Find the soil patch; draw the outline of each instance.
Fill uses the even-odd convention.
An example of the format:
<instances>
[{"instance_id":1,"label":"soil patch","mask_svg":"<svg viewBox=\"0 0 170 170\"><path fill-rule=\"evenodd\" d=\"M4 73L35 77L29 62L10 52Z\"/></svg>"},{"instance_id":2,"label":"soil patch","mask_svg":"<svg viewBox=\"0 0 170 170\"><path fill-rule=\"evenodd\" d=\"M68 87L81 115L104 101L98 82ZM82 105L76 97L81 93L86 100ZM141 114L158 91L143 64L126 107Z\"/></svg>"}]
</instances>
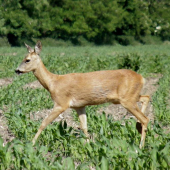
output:
<instances>
[{"instance_id":1,"label":"soil patch","mask_svg":"<svg viewBox=\"0 0 170 170\"><path fill-rule=\"evenodd\" d=\"M6 106L3 106L3 109L2 111L1 107L0 110L0 136L2 137L3 141L3 145L4 147L6 143L13 140L14 139L14 135L10 132L7 125L7 121L3 113L3 111L4 110L8 110L4 107ZM11 78L3 78L5 79L0 79L0 88L7 86L12 83L13 79Z\"/></svg>"},{"instance_id":2,"label":"soil patch","mask_svg":"<svg viewBox=\"0 0 170 170\"><path fill-rule=\"evenodd\" d=\"M0 87L6 86L12 83L13 79L11 78L3 78L5 79L0 79Z\"/></svg>"},{"instance_id":3,"label":"soil patch","mask_svg":"<svg viewBox=\"0 0 170 170\"><path fill-rule=\"evenodd\" d=\"M11 53L6 53L0 54L2 56L16 56L18 54L15 52Z\"/></svg>"},{"instance_id":4,"label":"soil patch","mask_svg":"<svg viewBox=\"0 0 170 170\"><path fill-rule=\"evenodd\" d=\"M67 125L73 127L73 128L77 128L79 127L78 123L74 121L72 114L72 109L68 108L70 109L68 109L59 115L58 118L57 118L52 122L55 122L66 121ZM46 118L51 113L53 109L43 109L45 110L38 111L34 113L30 113L30 118L34 120L38 120Z\"/></svg>"},{"instance_id":5,"label":"soil patch","mask_svg":"<svg viewBox=\"0 0 170 170\"><path fill-rule=\"evenodd\" d=\"M39 88L43 88L43 87L40 83L40 82L36 80L36 81L29 83L23 86L25 87L23 87L24 89L29 88L35 89Z\"/></svg>"},{"instance_id":6,"label":"soil patch","mask_svg":"<svg viewBox=\"0 0 170 170\"><path fill-rule=\"evenodd\" d=\"M3 145L4 147L6 143L12 141L14 139L14 135L10 132L7 125L7 121L4 115L2 110L0 108L0 136L2 137L3 141Z\"/></svg>"}]
</instances>

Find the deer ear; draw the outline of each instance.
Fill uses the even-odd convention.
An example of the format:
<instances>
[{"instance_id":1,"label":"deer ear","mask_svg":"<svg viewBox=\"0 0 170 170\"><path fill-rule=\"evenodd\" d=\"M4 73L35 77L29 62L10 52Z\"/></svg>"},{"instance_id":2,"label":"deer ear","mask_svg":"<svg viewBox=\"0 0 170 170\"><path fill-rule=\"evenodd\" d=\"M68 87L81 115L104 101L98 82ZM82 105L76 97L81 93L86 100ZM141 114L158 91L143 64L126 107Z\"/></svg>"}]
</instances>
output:
<instances>
[{"instance_id":1,"label":"deer ear","mask_svg":"<svg viewBox=\"0 0 170 170\"><path fill-rule=\"evenodd\" d=\"M40 41L39 40L35 46L35 50L34 50L36 54L39 54L41 52L42 46Z\"/></svg>"},{"instance_id":2,"label":"deer ear","mask_svg":"<svg viewBox=\"0 0 170 170\"><path fill-rule=\"evenodd\" d=\"M29 53L33 52L34 51L30 46L25 43L25 45Z\"/></svg>"}]
</instances>

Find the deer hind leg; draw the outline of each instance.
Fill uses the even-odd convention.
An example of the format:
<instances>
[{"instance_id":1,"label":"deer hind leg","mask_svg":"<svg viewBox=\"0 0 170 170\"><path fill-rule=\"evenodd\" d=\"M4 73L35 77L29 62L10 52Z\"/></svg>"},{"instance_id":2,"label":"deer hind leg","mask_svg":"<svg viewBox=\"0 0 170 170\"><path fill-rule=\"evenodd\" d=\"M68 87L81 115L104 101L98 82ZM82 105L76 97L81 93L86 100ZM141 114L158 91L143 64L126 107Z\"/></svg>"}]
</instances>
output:
<instances>
[{"instance_id":1,"label":"deer hind leg","mask_svg":"<svg viewBox=\"0 0 170 170\"><path fill-rule=\"evenodd\" d=\"M150 96L147 95L143 96L145 95L141 95L139 99L139 100L142 104L141 112L144 114L145 114L145 111L147 107L150 100ZM140 134L141 132L142 134L142 126L139 120L138 120L136 124L136 128Z\"/></svg>"},{"instance_id":2,"label":"deer hind leg","mask_svg":"<svg viewBox=\"0 0 170 170\"><path fill-rule=\"evenodd\" d=\"M46 128L48 124L49 124L61 114L65 109L64 109L61 107L55 107L48 117L45 118L42 122L38 130L38 131L32 141L33 145L34 145L37 139L43 130L44 129Z\"/></svg>"},{"instance_id":3,"label":"deer hind leg","mask_svg":"<svg viewBox=\"0 0 170 170\"><path fill-rule=\"evenodd\" d=\"M75 109L79 117L81 129L82 129L87 138L89 137L88 133L87 122L87 118L85 110L85 107L81 107L83 108L77 108Z\"/></svg>"},{"instance_id":4,"label":"deer hind leg","mask_svg":"<svg viewBox=\"0 0 170 170\"><path fill-rule=\"evenodd\" d=\"M149 120L145 115L141 112L136 103L132 103L128 102L124 103L121 102L122 105L136 117L141 123L142 129L141 133L141 137L140 146L139 146L140 148L144 147L146 135L147 127Z\"/></svg>"},{"instance_id":5,"label":"deer hind leg","mask_svg":"<svg viewBox=\"0 0 170 170\"><path fill-rule=\"evenodd\" d=\"M146 95L141 95L139 99L139 100L142 104L141 112L144 114L145 114L145 111L147 107L150 100L150 96Z\"/></svg>"}]
</instances>

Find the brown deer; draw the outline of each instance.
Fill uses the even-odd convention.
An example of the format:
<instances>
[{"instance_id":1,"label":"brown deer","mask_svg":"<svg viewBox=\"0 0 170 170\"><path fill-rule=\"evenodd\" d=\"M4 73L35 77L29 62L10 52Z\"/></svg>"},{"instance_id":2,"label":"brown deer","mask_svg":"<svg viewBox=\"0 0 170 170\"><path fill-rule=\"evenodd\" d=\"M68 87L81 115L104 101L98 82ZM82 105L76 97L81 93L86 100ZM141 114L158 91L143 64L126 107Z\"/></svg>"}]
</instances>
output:
<instances>
[{"instance_id":1,"label":"brown deer","mask_svg":"<svg viewBox=\"0 0 170 170\"><path fill-rule=\"evenodd\" d=\"M47 70L42 61L39 55L42 48L40 40L36 45L34 50L29 45L25 44L29 52L15 72L18 74L26 73L32 71L33 73L45 89L46 89L50 92L52 100L54 101L54 106L53 110L49 116L43 120L41 125L32 141L34 145L38 137L44 128L55 119L63 112L68 108L75 109L78 114L80 122L81 128L88 138L87 121L85 109L85 106L90 105L96 105L108 102L115 104L120 104L124 107L135 116L138 120L136 128L141 134L140 149L144 146L147 128L149 120L144 114L146 108L149 102L149 96L140 95L141 90L145 82L143 77L135 72L130 70L125 69L115 70L99 71L84 73L74 73L62 75L57 75L52 73ZM141 110L138 108L137 103L139 100L142 104Z\"/></svg>"}]
</instances>

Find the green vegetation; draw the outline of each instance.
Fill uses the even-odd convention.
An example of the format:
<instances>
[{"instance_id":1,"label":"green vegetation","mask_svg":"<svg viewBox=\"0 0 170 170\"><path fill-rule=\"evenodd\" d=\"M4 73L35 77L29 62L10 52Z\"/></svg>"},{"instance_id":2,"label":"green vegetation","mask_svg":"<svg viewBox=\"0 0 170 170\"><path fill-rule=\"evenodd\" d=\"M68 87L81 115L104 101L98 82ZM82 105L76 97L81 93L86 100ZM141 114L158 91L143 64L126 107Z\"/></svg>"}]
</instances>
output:
<instances>
[{"instance_id":1,"label":"green vegetation","mask_svg":"<svg viewBox=\"0 0 170 170\"><path fill-rule=\"evenodd\" d=\"M154 108L155 118L155 122L149 122L145 148L141 150L139 148L140 135L135 128L136 123L134 119L116 121L110 116L105 117L105 113L101 114L95 114L100 106L89 106L86 110L87 112L89 132L93 139L88 143L85 142L86 138L81 130L77 130L67 126L66 122L61 123L55 122L47 126L40 136L35 146L33 148L31 141L40 125L41 120L35 121L30 118L30 114L40 110L52 108L53 104L48 92L43 89L23 89L24 85L35 80L35 78L32 73L25 74L20 76L15 75L14 71L20 63L26 52L26 48L0 48L0 78L13 77L13 83L0 88L0 109L4 111L5 116L8 121L8 126L11 132L15 135L15 139L3 147L3 140L0 138L0 169L49 169L65 169L69 170L76 169L90 169L91 166L98 170L111 169L136 169L140 170L147 169L170 169L170 133L167 132L170 122L169 93L170 80L169 76L170 70L170 53L169 46L158 46L154 45L152 46L123 47L121 46L79 47L43 48L41 57L48 70L54 73L60 74L64 74L72 72L86 72L98 70L118 69L125 68L132 69L140 73L146 77L152 75L152 73L158 73L163 75L159 81L159 88L152 97L152 103ZM75 121L78 121L76 114L73 112ZM16 57L12 53L17 53Z\"/></svg>"},{"instance_id":2,"label":"green vegetation","mask_svg":"<svg viewBox=\"0 0 170 170\"><path fill-rule=\"evenodd\" d=\"M114 44L118 43L124 45L136 45L140 43L145 44L158 44L162 40L170 40L170 4L169 0L141 0L143 1L135 0L85 0L43 0L39 1L31 0L33 1L23 0L0 0L0 38L0 42L4 45L9 45L7 42L14 46L22 46L24 41L26 41L34 44L37 39L42 39L46 45L50 46L51 45L55 46L72 44L77 45L98 44ZM67 40L67 44L64 40Z\"/></svg>"}]
</instances>

